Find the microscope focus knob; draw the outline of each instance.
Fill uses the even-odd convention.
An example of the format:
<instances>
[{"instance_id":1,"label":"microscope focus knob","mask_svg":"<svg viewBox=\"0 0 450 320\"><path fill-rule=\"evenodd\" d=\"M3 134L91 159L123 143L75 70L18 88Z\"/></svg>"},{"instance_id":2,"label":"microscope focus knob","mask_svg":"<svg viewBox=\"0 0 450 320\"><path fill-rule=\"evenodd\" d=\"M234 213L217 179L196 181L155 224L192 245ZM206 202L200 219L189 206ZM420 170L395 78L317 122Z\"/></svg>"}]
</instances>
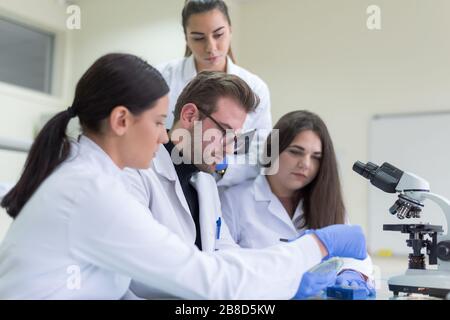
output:
<instances>
[{"instance_id":1,"label":"microscope focus knob","mask_svg":"<svg viewBox=\"0 0 450 320\"><path fill-rule=\"evenodd\" d=\"M450 241L442 241L438 243L437 252L438 258L441 260L446 261L450 261Z\"/></svg>"}]
</instances>

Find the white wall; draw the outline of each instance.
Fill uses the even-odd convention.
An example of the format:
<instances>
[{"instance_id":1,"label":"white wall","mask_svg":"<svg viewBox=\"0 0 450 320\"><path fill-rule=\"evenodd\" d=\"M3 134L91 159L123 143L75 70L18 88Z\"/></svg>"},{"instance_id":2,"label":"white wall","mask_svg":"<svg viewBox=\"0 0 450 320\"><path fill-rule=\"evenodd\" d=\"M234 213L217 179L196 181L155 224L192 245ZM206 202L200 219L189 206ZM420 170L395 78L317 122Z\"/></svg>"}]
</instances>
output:
<instances>
[{"instance_id":1,"label":"white wall","mask_svg":"<svg viewBox=\"0 0 450 320\"><path fill-rule=\"evenodd\" d=\"M172 0L168 1L158 0L132 0L128 1L118 0L80 0L76 2L81 7L82 21L82 29L74 33L73 41L74 51L74 70L72 80L72 86L74 86L86 69L101 55L112 52L123 52L135 54L147 60L150 64L154 65L174 59L180 58L184 55L185 45L183 30L181 23L181 13L185 0ZM236 17L235 27L238 28L239 24L238 13L239 1L233 0L228 2L232 18ZM240 50L235 48L236 53Z\"/></svg>"},{"instance_id":2,"label":"white wall","mask_svg":"<svg viewBox=\"0 0 450 320\"><path fill-rule=\"evenodd\" d=\"M59 111L63 106L67 105L67 76L70 72L70 36L66 34L65 25L66 18L65 7L60 5L57 0L0 0L0 15L8 17L32 26L56 33L56 68L54 85L55 97L34 91L17 87L0 82L0 109L2 113L0 120L0 137L29 140L33 139L35 128L43 113L51 113ZM0 181L15 182L19 176L25 160L25 154L5 151L0 151ZM0 212L0 240L2 239L11 221L2 209Z\"/></svg>"},{"instance_id":3,"label":"white wall","mask_svg":"<svg viewBox=\"0 0 450 320\"><path fill-rule=\"evenodd\" d=\"M329 126L339 157L347 206L351 221L367 227L367 183L351 171L352 165L355 160L368 160L368 125L370 117L375 114L450 109L450 43L449 39L450 21L448 17L450 10L450 0L423 1L419 0L342 0L338 1L324 0L259 0L242 2L241 16L246 18L241 21L242 34L239 45L241 52L240 60L242 64L257 73L268 83L271 90L274 121L289 111L297 109L308 109L321 115ZM380 5L382 12L382 31L369 31L366 27L366 8L372 4ZM400 144L405 139L400 132L397 138ZM419 153L421 146L414 146Z\"/></svg>"},{"instance_id":4,"label":"white wall","mask_svg":"<svg viewBox=\"0 0 450 320\"><path fill-rule=\"evenodd\" d=\"M147 60L150 64L154 65L164 61L181 57L184 53L184 38L181 23L181 9L185 0L158 1L138 0L125 1L121 0L82 0L77 2L81 9L82 25L81 30L76 32L73 37L74 53L74 71L72 77L72 86L73 88L80 77L93 62L102 55L111 52L123 52L135 54Z\"/></svg>"}]
</instances>

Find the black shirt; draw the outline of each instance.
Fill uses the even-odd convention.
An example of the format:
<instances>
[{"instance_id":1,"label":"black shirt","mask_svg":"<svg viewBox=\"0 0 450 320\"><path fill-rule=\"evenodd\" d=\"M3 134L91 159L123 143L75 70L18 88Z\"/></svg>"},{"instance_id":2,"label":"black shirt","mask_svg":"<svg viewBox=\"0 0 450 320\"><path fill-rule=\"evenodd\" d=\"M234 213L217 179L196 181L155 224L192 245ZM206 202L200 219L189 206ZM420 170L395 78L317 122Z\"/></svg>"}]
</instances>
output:
<instances>
[{"instance_id":1,"label":"black shirt","mask_svg":"<svg viewBox=\"0 0 450 320\"><path fill-rule=\"evenodd\" d=\"M183 163L179 164L174 164L175 169L183 191L183 193L189 206L190 212L194 221L196 230L196 236L195 245L201 250L202 246L201 243L201 239L199 217L199 205L198 194L195 188L191 185L189 181L193 174L199 172L199 169L193 164L188 164ZM164 146L170 155L175 145L170 141Z\"/></svg>"}]
</instances>

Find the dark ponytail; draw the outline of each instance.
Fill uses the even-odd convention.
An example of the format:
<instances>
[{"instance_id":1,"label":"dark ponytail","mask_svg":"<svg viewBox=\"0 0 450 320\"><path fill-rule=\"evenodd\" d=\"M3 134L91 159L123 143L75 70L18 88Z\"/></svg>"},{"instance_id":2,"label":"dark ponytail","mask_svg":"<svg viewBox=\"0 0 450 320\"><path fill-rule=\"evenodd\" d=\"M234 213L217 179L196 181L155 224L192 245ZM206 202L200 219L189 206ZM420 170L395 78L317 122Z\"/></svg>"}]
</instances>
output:
<instances>
[{"instance_id":1,"label":"dark ponytail","mask_svg":"<svg viewBox=\"0 0 450 320\"><path fill-rule=\"evenodd\" d=\"M125 54L109 54L98 59L87 71L78 82L72 107L54 116L42 129L34 141L26 161L23 172L17 184L2 199L1 205L12 218L16 218L23 207L42 183L60 164L66 160L70 152L70 141L66 133L67 125L72 117L78 116L82 130L96 133L100 132L101 122L108 118L112 110L118 106L126 106L135 116L153 107L157 100L167 94L169 89L161 74L146 62L136 56Z\"/></svg>"},{"instance_id":2,"label":"dark ponytail","mask_svg":"<svg viewBox=\"0 0 450 320\"><path fill-rule=\"evenodd\" d=\"M32 146L25 164L22 175L18 182L14 187L2 200L1 204L7 211L10 216L15 218L18 213L40 184L68 155L70 148L69 140L66 134L66 128L71 117L67 111L63 111L54 116L44 127L40 132Z\"/></svg>"},{"instance_id":3,"label":"dark ponytail","mask_svg":"<svg viewBox=\"0 0 450 320\"><path fill-rule=\"evenodd\" d=\"M219 10L223 14L227 20L228 23L231 27L231 19L229 13L228 8L226 4L223 0L186 0L184 7L182 11L182 24L185 36L187 37L187 31L186 31L189 18L195 14L199 14L211 11L215 9ZM228 55L231 59L233 63L236 63L233 52L231 46L228 51ZM188 57L192 55L192 52L186 44L185 53L185 57Z\"/></svg>"}]
</instances>

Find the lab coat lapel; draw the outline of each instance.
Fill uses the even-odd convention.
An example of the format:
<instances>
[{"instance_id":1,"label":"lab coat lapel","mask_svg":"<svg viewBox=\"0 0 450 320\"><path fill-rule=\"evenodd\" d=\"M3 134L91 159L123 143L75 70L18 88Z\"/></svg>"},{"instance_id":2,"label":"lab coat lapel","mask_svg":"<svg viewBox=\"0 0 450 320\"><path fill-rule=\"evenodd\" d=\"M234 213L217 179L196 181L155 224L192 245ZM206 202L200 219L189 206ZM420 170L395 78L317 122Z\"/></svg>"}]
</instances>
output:
<instances>
[{"instance_id":1,"label":"lab coat lapel","mask_svg":"<svg viewBox=\"0 0 450 320\"><path fill-rule=\"evenodd\" d=\"M268 202L268 211L276 218L291 229L297 231L293 223L285 209L279 199L274 195L266 178L264 175L261 175L256 178L254 185L255 199L257 201L264 201Z\"/></svg>"},{"instance_id":2,"label":"lab coat lapel","mask_svg":"<svg viewBox=\"0 0 450 320\"><path fill-rule=\"evenodd\" d=\"M239 75L239 68L234 64L229 56L227 58L227 72L228 74Z\"/></svg>"},{"instance_id":3,"label":"lab coat lapel","mask_svg":"<svg viewBox=\"0 0 450 320\"><path fill-rule=\"evenodd\" d=\"M299 226L303 224L304 217L303 212L303 200L300 200L298 205L297 206L293 217L292 222L294 226L297 230L299 232L304 232L306 227L304 227L301 229L297 229L297 226Z\"/></svg>"},{"instance_id":4,"label":"lab coat lapel","mask_svg":"<svg viewBox=\"0 0 450 320\"><path fill-rule=\"evenodd\" d=\"M202 245L202 251L211 252L215 250L215 244L216 222L219 215L220 205L218 193L216 184L212 176L203 172L198 172L192 176L190 182L194 187L197 190L199 202L199 210L200 230Z\"/></svg>"},{"instance_id":5,"label":"lab coat lapel","mask_svg":"<svg viewBox=\"0 0 450 320\"><path fill-rule=\"evenodd\" d=\"M170 155L166 148L163 146L161 146L155 157L153 161L153 167L156 173L161 176L170 181L175 192L186 214L191 215L190 210L185 197L176 173L176 171Z\"/></svg>"},{"instance_id":6,"label":"lab coat lapel","mask_svg":"<svg viewBox=\"0 0 450 320\"><path fill-rule=\"evenodd\" d=\"M94 163L98 163L102 168L102 170L107 172L111 174L118 174L122 179L122 170L116 165L108 154L98 145L86 136L80 135L78 142L74 144L71 153L70 158L78 154L83 154L81 156L95 159Z\"/></svg>"}]
</instances>

